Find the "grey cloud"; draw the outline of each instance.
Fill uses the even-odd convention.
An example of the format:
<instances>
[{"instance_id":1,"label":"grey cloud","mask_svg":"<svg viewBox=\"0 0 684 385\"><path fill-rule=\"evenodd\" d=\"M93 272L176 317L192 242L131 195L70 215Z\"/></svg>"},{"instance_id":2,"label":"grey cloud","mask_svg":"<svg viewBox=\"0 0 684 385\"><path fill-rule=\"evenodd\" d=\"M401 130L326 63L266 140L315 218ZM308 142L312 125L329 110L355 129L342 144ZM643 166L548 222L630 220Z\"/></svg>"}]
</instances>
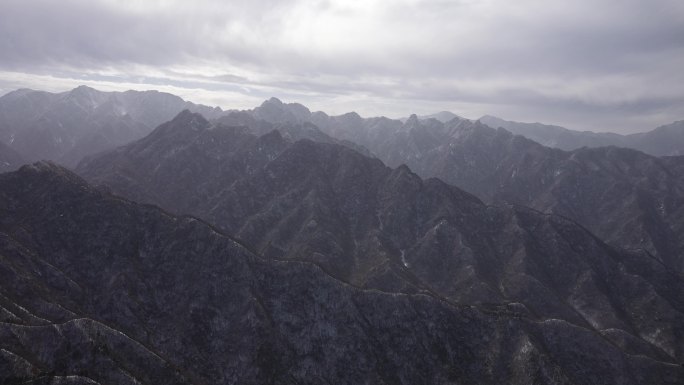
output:
<instances>
[{"instance_id":1,"label":"grey cloud","mask_svg":"<svg viewBox=\"0 0 684 385\"><path fill-rule=\"evenodd\" d=\"M0 70L107 81L167 85L212 91L246 92L251 97L270 93L320 101L344 97L350 100L356 95L377 99L380 107L394 101L399 109L460 106L479 106L472 113L489 108L517 114L509 118L528 120L549 119L549 123L576 121L575 127L591 128L596 121L626 122L618 127L633 130L645 121L626 121L636 116L652 116L653 126L682 118L682 76L677 63L684 65L684 9L680 1L580 0L571 2L524 0L519 2L420 0L350 2L323 0L225 2L219 1L177 2L162 8L143 2L67 0L4 0L0 5ZM177 67L190 68L198 68L188 72L177 71ZM467 116L470 111L454 111Z\"/></svg>"}]
</instances>

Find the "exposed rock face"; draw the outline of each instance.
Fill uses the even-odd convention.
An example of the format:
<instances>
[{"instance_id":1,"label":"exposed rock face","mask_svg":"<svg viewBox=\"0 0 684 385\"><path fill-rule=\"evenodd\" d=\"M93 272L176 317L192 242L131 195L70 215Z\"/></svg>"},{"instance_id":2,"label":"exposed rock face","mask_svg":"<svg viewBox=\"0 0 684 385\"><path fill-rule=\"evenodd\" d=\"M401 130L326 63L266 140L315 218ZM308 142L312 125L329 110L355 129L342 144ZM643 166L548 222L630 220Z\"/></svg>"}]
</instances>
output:
<instances>
[{"instance_id":1,"label":"exposed rock face","mask_svg":"<svg viewBox=\"0 0 684 385\"><path fill-rule=\"evenodd\" d=\"M68 166L75 166L83 156L100 152L143 137L158 125L172 118L184 109L191 109L212 118L220 114L221 110L186 102L174 95L152 91L101 92L85 86L81 86L71 91L55 94L45 92L21 89L0 97L0 141L5 143L29 161L48 159L57 161Z\"/></svg>"},{"instance_id":2,"label":"exposed rock face","mask_svg":"<svg viewBox=\"0 0 684 385\"><path fill-rule=\"evenodd\" d=\"M0 176L0 365L2 382L32 381L38 383L90 384L94 383L245 384L295 383L318 384L458 384L467 383L490 384L678 384L684 381L684 368L646 356L632 353L643 350L644 341L612 329L603 337L595 331L560 320L540 320L520 312L453 305L433 295L410 295L361 290L333 279L312 263L264 261L230 238L194 218L173 216L155 207L133 203L94 189L70 172L50 164L40 163ZM573 228L570 223L529 212L519 217L521 223L540 221ZM609 273L620 278L618 270Z\"/></svg>"},{"instance_id":3,"label":"exposed rock face","mask_svg":"<svg viewBox=\"0 0 684 385\"><path fill-rule=\"evenodd\" d=\"M569 150L587 147L617 146L635 149L656 156L663 156L684 155L684 121L678 121L657 128L647 132L625 135L610 133L598 133L586 131L576 131L557 126L534 123L524 123L508 121L491 116L483 116L479 121L495 129L501 127L515 134L524 136L546 146Z\"/></svg>"},{"instance_id":4,"label":"exposed rock face","mask_svg":"<svg viewBox=\"0 0 684 385\"><path fill-rule=\"evenodd\" d=\"M212 127L197 114L184 113L140 141L83 162L77 170L89 180L123 196L160 205L168 210L196 215L243 240L258 252L271 258L314 262L336 278L360 287L394 292L431 294L452 303L507 305L512 311L540 320L559 319L601 334L624 349L659 360L681 360L684 346L684 280L647 254L613 249L570 220L518 207L488 207L473 196L436 179L422 180L405 166L394 169L342 146L305 140L289 143L276 131L257 138L240 128Z\"/></svg>"}]
</instances>

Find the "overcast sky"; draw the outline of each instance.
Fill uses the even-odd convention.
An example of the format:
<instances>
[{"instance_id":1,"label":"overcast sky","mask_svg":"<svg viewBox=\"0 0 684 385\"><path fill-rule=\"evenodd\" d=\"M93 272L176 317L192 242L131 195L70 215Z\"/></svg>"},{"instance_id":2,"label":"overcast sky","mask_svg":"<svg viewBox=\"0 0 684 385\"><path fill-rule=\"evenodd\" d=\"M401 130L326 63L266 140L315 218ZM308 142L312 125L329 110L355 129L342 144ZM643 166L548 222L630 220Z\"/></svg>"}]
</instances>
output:
<instances>
[{"instance_id":1,"label":"overcast sky","mask_svg":"<svg viewBox=\"0 0 684 385\"><path fill-rule=\"evenodd\" d=\"M271 96L334 114L355 110L362 115L398 117L447 110L472 119L488 113L510 120L541 122L597 131L637 132L684 118L684 0L384 0L242 0L238 1L160 0L0 0L0 94L22 87L60 92L84 84L103 90L157 89L177 94L191 101L228 108L252 108Z\"/></svg>"}]
</instances>

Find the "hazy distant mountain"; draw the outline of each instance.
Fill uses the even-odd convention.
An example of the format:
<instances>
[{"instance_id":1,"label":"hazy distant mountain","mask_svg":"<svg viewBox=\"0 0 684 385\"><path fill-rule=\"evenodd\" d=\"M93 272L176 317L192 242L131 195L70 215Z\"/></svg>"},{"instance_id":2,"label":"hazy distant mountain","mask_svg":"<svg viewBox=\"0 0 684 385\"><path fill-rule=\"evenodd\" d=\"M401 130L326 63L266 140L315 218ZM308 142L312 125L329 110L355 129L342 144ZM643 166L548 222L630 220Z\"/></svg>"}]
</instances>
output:
<instances>
[{"instance_id":1,"label":"hazy distant mountain","mask_svg":"<svg viewBox=\"0 0 684 385\"><path fill-rule=\"evenodd\" d=\"M478 120L493 128L502 127L515 134L521 135L546 146L569 150L585 147L593 147L614 146L632 148L656 156L684 155L684 121L680 121L643 133L624 135L612 133L597 133L586 131L574 131L562 127L537 123L523 123L508 121L487 115ZM398 131L402 131L402 125L412 119L390 119L382 117L364 119L354 112L338 116L330 116L322 112L312 112L306 107L297 103L284 103L276 98L271 98L255 109L245 112L260 120L264 120L270 123L299 123L310 122L316 125L325 133L333 137L353 142L372 150L378 148L385 137L394 135ZM471 122L468 120L446 110L430 115L416 116L416 120L425 121L434 120L441 123L447 123L453 120L457 122ZM380 154L375 154L384 159Z\"/></svg>"},{"instance_id":2,"label":"hazy distant mountain","mask_svg":"<svg viewBox=\"0 0 684 385\"><path fill-rule=\"evenodd\" d=\"M304 106L298 103L284 103L276 98L274 97L264 102L258 107L252 110L252 115L256 118L272 123L300 123L308 121L311 115L310 110Z\"/></svg>"},{"instance_id":3,"label":"hazy distant mountain","mask_svg":"<svg viewBox=\"0 0 684 385\"><path fill-rule=\"evenodd\" d=\"M170 211L193 214L242 239L257 252L271 258L314 262L334 277L359 287L388 291L434 295L459 304L509 304L510 311L539 320L560 319L597 332L627 351L660 360L681 360L684 350L684 280L645 253L619 251L606 245L572 221L523 208L486 206L469 194L436 179L422 180L404 166L394 169L340 145L303 140L291 143L276 131L257 137L240 128L212 126L199 115L185 112L141 140L82 162L77 171L94 183L126 197L159 205Z\"/></svg>"},{"instance_id":4,"label":"hazy distant mountain","mask_svg":"<svg viewBox=\"0 0 684 385\"><path fill-rule=\"evenodd\" d=\"M217 117L221 110L186 102L174 95L152 91L101 92L85 86L81 86L70 91L56 94L25 89L14 91L0 97L0 139L29 161L48 159L57 161L68 166L74 166L84 156L113 148L144 136L161 123L170 119L184 109L200 112L210 118Z\"/></svg>"},{"instance_id":5,"label":"hazy distant mountain","mask_svg":"<svg viewBox=\"0 0 684 385\"><path fill-rule=\"evenodd\" d=\"M684 155L684 121L679 121L659 127L649 132L634 134L626 136L627 142L626 147L631 147L650 154L657 155Z\"/></svg>"},{"instance_id":6,"label":"hazy distant mountain","mask_svg":"<svg viewBox=\"0 0 684 385\"><path fill-rule=\"evenodd\" d=\"M399 120L361 117L354 112L335 117L272 98L253 110L228 112L190 104L172 95L150 92L104 93L83 87L61 94L20 90L0 98L0 172L23 162L14 151L19 147L73 164L85 154L76 171L89 182L52 162L38 162L0 176L0 383L77 384L332 384L677 384L684 381L684 157L654 157L635 150L612 147L566 151L546 147L521 136L447 113ZM679 131L678 122L641 141L660 149ZM179 106L189 106L168 122L150 127Z\"/></svg>"},{"instance_id":7,"label":"hazy distant mountain","mask_svg":"<svg viewBox=\"0 0 684 385\"><path fill-rule=\"evenodd\" d=\"M4 172L13 171L19 168L25 162L21 155L8 146L1 142L0 143L0 173Z\"/></svg>"},{"instance_id":8,"label":"hazy distant mountain","mask_svg":"<svg viewBox=\"0 0 684 385\"><path fill-rule=\"evenodd\" d=\"M454 119L463 119L463 118L451 112L447 111L441 111L439 112L434 114L424 115L418 116L419 119L424 120L431 119L435 119L443 123L445 123Z\"/></svg>"},{"instance_id":9,"label":"hazy distant mountain","mask_svg":"<svg viewBox=\"0 0 684 385\"><path fill-rule=\"evenodd\" d=\"M572 150L582 147L591 147L614 146L632 148L655 156L678 155L684 155L684 120L660 127L648 132L626 135L611 133L597 133L586 131L574 131L558 126L546 125L539 123L523 123L508 121L491 116L483 116L480 121L494 128L502 127L515 134L521 135L547 146L568 150Z\"/></svg>"},{"instance_id":10,"label":"hazy distant mountain","mask_svg":"<svg viewBox=\"0 0 684 385\"><path fill-rule=\"evenodd\" d=\"M684 369L646 342L612 327L598 332L557 319L538 320L536 315L514 311L523 305L474 307L452 304L432 294L408 295L362 290L336 280L312 264L263 260L229 237L192 217L175 217L155 207L135 203L97 191L67 170L43 162L0 177L0 252L3 262L0 266L0 381L4 383L117 384L274 384L278 383L335 384L452 384L456 383L507 384L680 384L684 379ZM630 285L615 267L631 270L628 257L606 249L569 223L529 212L515 220L521 225L543 226L544 234L580 235L573 247L594 246L584 254L602 275L599 282L590 275L581 276L579 289L608 292L618 283L626 296L649 293L649 284ZM560 258L539 266L547 274L564 271L568 278L579 267ZM649 318L659 300L601 306L625 306ZM577 302L576 288L562 294L584 310L601 305L603 295L591 297L589 302ZM457 224L446 224L434 231L435 242L449 236ZM668 337L669 328L648 331L655 342ZM189 132L201 132L201 121L190 120ZM669 325L671 315L666 310L658 324ZM533 271L535 267L508 263L508 267ZM570 245L559 244L553 247L569 250ZM314 142L301 142L306 149ZM563 287L565 280L554 283Z\"/></svg>"}]
</instances>

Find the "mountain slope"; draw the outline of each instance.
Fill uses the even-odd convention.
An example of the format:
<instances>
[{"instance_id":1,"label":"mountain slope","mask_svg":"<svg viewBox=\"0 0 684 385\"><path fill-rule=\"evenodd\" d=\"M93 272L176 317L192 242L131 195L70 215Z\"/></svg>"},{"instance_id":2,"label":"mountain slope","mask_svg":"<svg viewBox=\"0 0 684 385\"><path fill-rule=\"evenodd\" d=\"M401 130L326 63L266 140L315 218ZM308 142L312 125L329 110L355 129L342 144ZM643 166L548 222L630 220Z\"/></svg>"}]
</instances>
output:
<instances>
[{"instance_id":1,"label":"mountain slope","mask_svg":"<svg viewBox=\"0 0 684 385\"><path fill-rule=\"evenodd\" d=\"M186 102L176 96L155 91L102 92L85 86L81 86L70 91L56 94L24 89L15 91L0 97L0 141L3 141L29 161L44 159L54 160L69 166L75 166L83 156L103 151L142 137L159 124L170 119L184 109L191 109L204 114L209 117L217 117L221 110Z\"/></svg>"},{"instance_id":2,"label":"mountain slope","mask_svg":"<svg viewBox=\"0 0 684 385\"><path fill-rule=\"evenodd\" d=\"M0 143L0 173L4 172L13 171L19 168L23 164L25 163L22 157L18 153L8 146L1 142Z\"/></svg>"},{"instance_id":3,"label":"mountain slope","mask_svg":"<svg viewBox=\"0 0 684 385\"><path fill-rule=\"evenodd\" d=\"M667 156L684 155L684 121L678 121L670 124L661 126L649 132L627 135L627 147L633 148L649 154Z\"/></svg>"},{"instance_id":4,"label":"mountain slope","mask_svg":"<svg viewBox=\"0 0 684 385\"><path fill-rule=\"evenodd\" d=\"M584 149L567 152L542 146L521 136L516 136L503 129L494 130L478 121L454 119L446 123L433 119L419 119L415 114L404 123L384 118L364 119L355 114L332 117L316 112L310 119L332 136L357 142L367 148L382 161L394 168L404 163L423 178L436 177L462 188L491 203L509 202L568 217L587 227L603 239L625 248L644 249L680 274L684 273L684 173L676 163L684 163L684 158L674 157L667 161L631 150L614 148Z\"/></svg>"},{"instance_id":5,"label":"mountain slope","mask_svg":"<svg viewBox=\"0 0 684 385\"><path fill-rule=\"evenodd\" d=\"M539 320L555 318L598 331L623 348L659 359L681 357L683 349L684 280L645 253L615 251L572 221L519 207L487 207L473 196L436 179L422 180L405 167L391 168L340 145L307 141L287 142L277 131L257 137L235 127L213 127L200 116L186 112L160 127L144 139L81 163L77 171L89 180L123 196L161 205L170 211L193 214L244 240L251 247L270 258L315 262L334 277L359 287L409 293L430 293L453 303L506 305Z\"/></svg>"},{"instance_id":6,"label":"mountain slope","mask_svg":"<svg viewBox=\"0 0 684 385\"><path fill-rule=\"evenodd\" d=\"M107 383L236 384L304 383L311 384L358 384L474 383L549 384L676 384L684 380L683 367L627 353L593 332L558 320L536 321L516 315L451 305L432 296L391 294L360 290L335 280L310 263L264 261L234 241L191 217L174 217L154 207L137 204L99 192L63 168L41 163L0 176L0 291L0 336L0 376L3 381L78 384Z\"/></svg>"}]
</instances>

